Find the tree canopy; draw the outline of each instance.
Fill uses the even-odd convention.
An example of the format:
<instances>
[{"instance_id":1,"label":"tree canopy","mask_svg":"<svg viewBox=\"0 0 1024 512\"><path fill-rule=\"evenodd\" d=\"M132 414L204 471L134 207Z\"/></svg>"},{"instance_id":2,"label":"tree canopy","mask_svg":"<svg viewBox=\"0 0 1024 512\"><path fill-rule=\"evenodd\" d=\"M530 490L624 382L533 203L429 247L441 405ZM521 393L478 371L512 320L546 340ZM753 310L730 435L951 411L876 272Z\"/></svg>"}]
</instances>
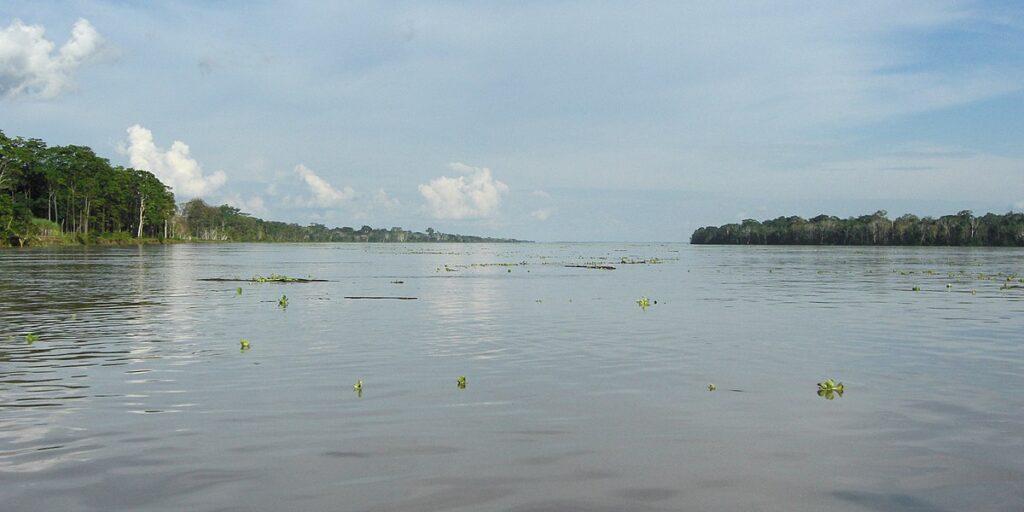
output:
<instances>
[{"instance_id":1,"label":"tree canopy","mask_svg":"<svg viewBox=\"0 0 1024 512\"><path fill-rule=\"evenodd\" d=\"M820 215L808 220L795 216L778 218L761 222L751 219L736 223L698 228L691 236L691 244L802 245L870 245L895 246L1024 246L1024 213L989 214L979 217L969 210L936 218L905 214L892 221L885 210L869 215L841 219L834 216Z\"/></svg>"},{"instance_id":2,"label":"tree canopy","mask_svg":"<svg viewBox=\"0 0 1024 512\"><path fill-rule=\"evenodd\" d=\"M98 156L88 147L71 145L49 147L40 139L10 138L0 131L0 242L20 244L34 236L71 234L83 240L103 233L132 232L136 237L163 235L164 225L175 213L175 199L170 189L148 171L111 165L109 161Z\"/></svg>"}]
</instances>

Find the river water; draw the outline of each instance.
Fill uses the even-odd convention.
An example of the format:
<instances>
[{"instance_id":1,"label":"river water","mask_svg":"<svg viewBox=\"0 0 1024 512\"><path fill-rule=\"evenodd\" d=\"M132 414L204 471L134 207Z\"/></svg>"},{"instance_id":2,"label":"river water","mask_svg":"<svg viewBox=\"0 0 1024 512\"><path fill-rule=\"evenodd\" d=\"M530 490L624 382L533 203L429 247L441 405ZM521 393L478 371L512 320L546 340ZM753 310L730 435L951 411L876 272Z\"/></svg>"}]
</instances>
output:
<instances>
[{"instance_id":1,"label":"river water","mask_svg":"<svg viewBox=\"0 0 1024 512\"><path fill-rule=\"evenodd\" d=\"M678 244L364 244L282 245L216 244L0 251L0 509L7 511L585 511L931 511L1020 511L1024 503L1024 252L1003 249L897 248L719 247ZM203 278L246 278L273 273L328 280L309 283L210 282ZM845 384L843 396L818 397L817 383L830 377ZM565 267L590 263L612 264L616 270ZM411 297L415 300L345 298L350 296Z\"/></svg>"}]
</instances>

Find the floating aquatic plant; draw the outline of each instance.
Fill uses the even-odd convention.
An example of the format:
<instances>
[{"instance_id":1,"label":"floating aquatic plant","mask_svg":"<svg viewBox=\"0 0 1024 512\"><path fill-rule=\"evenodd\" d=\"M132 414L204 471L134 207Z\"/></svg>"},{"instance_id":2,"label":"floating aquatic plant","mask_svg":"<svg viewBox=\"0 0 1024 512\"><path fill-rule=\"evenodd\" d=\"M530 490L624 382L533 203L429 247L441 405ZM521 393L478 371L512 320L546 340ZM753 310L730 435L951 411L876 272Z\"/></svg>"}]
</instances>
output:
<instances>
[{"instance_id":1,"label":"floating aquatic plant","mask_svg":"<svg viewBox=\"0 0 1024 512\"><path fill-rule=\"evenodd\" d=\"M282 309L286 309L289 305L289 301L286 295L282 295L278 302L278 306Z\"/></svg>"},{"instance_id":2,"label":"floating aquatic plant","mask_svg":"<svg viewBox=\"0 0 1024 512\"><path fill-rule=\"evenodd\" d=\"M236 295L241 295L242 293L242 289L241 287L237 287L236 290Z\"/></svg>"},{"instance_id":3,"label":"floating aquatic plant","mask_svg":"<svg viewBox=\"0 0 1024 512\"><path fill-rule=\"evenodd\" d=\"M914 286L912 289L912 291L916 292L920 292L921 290L920 286Z\"/></svg>"},{"instance_id":4,"label":"floating aquatic plant","mask_svg":"<svg viewBox=\"0 0 1024 512\"><path fill-rule=\"evenodd\" d=\"M39 340L41 338L37 335L32 333L28 333L25 335L26 343L31 344Z\"/></svg>"},{"instance_id":5,"label":"floating aquatic plant","mask_svg":"<svg viewBox=\"0 0 1024 512\"><path fill-rule=\"evenodd\" d=\"M457 387L460 389L465 389L466 385L466 377L464 376L459 376L457 379Z\"/></svg>"},{"instance_id":6,"label":"floating aquatic plant","mask_svg":"<svg viewBox=\"0 0 1024 512\"><path fill-rule=\"evenodd\" d=\"M361 380L357 380L352 389L358 393L361 393L363 388L363 381Z\"/></svg>"},{"instance_id":7,"label":"floating aquatic plant","mask_svg":"<svg viewBox=\"0 0 1024 512\"><path fill-rule=\"evenodd\" d=\"M711 383L708 386L708 390L710 391L714 391L718 388L717 387L715 384Z\"/></svg>"},{"instance_id":8,"label":"floating aquatic plant","mask_svg":"<svg viewBox=\"0 0 1024 512\"><path fill-rule=\"evenodd\" d=\"M643 309L647 309L646 308L651 306L652 302L651 300L645 296L643 296L635 302ZM654 301L653 302L655 304L658 302Z\"/></svg>"},{"instance_id":9,"label":"floating aquatic plant","mask_svg":"<svg viewBox=\"0 0 1024 512\"><path fill-rule=\"evenodd\" d=\"M844 392L844 387L843 383L837 383L831 378L823 382L818 383L818 396L822 397L828 400L833 400L837 394L841 398Z\"/></svg>"},{"instance_id":10,"label":"floating aquatic plant","mask_svg":"<svg viewBox=\"0 0 1024 512\"><path fill-rule=\"evenodd\" d=\"M245 339L241 339L240 342L240 348L243 352L250 349L250 344L249 340Z\"/></svg>"}]
</instances>

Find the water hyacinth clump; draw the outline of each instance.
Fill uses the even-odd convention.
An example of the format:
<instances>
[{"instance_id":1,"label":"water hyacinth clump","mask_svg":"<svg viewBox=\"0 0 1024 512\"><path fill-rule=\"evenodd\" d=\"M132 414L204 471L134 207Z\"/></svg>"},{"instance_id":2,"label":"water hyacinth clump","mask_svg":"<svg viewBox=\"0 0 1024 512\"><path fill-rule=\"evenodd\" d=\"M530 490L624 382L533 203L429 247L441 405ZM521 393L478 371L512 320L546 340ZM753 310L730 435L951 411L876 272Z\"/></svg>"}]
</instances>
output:
<instances>
[{"instance_id":1,"label":"water hyacinth clump","mask_svg":"<svg viewBox=\"0 0 1024 512\"><path fill-rule=\"evenodd\" d=\"M819 383L817 392L818 396L822 397L828 400L833 400L837 394L841 398L844 392L844 386L842 382L837 383L831 378Z\"/></svg>"},{"instance_id":2,"label":"water hyacinth clump","mask_svg":"<svg viewBox=\"0 0 1024 512\"><path fill-rule=\"evenodd\" d=\"M241 339L240 342L240 350L245 351L250 349L250 344L249 340L245 339Z\"/></svg>"},{"instance_id":3,"label":"water hyacinth clump","mask_svg":"<svg viewBox=\"0 0 1024 512\"><path fill-rule=\"evenodd\" d=\"M286 309L289 305L289 301L286 295L282 295L278 302L278 306L282 309Z\"/></svg>"},{"instance_id":4,"label":"water hyacinth clump","mask_svg":"<svg viewBox=\"0 0 1024 512\"><path fill-rule=\"evenodd\" d=\"M466 377L464 376L459 376L457 379L457 387L460 389L465 389L466 385Z\"/></svg>"},{"instance_id":5,"label":"water hyacinth clump","mask_svg":"<svg viewBox=\"0 0 1024 512\"><path fill-rule=\"evenodd\" d=\"M26 343L31 344L39 340L41 338L37 335L32 333L28 333L25 335Z\"/></svg>"}]
</instances>

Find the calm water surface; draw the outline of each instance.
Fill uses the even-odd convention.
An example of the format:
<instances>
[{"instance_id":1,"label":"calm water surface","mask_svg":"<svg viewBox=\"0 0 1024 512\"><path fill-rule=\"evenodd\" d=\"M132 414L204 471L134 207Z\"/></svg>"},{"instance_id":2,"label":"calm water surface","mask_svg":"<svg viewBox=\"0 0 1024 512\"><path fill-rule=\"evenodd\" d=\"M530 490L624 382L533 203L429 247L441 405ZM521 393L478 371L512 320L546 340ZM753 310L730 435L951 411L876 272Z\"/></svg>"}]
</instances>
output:
<instances>
[{"instance_id":1,"label":"calm water surface","mask_svg":"<svg viewBox=\"0 0 1024 512\"><path fill-rule=\"evenodd\" d=\"M0 509L7 511L183 511L753 511L1021 511L1024 502L1024 282L1005 288L1007 274L1024 275L1024 253L1013 249L703 247L667 244L369 245L238 245L0 250ZM274 273L328 279L322 283L266 284L199 281ZM831 401L818 397L816 383L830 377L845 382L846 394ZM614 272L564 267L589 262L614 263ZM408 296L418 300L353 300L345 296ZM661 260L656 264L617 264L623 258ZM635 303L642 295L658 302L645 310ZM468 377L465 390L455 386L459 374ZM283 293L290 299L286 310L276 304ZM352 388L357 378L365 382L360 396Z\"/></svg>"}]
</instances>

